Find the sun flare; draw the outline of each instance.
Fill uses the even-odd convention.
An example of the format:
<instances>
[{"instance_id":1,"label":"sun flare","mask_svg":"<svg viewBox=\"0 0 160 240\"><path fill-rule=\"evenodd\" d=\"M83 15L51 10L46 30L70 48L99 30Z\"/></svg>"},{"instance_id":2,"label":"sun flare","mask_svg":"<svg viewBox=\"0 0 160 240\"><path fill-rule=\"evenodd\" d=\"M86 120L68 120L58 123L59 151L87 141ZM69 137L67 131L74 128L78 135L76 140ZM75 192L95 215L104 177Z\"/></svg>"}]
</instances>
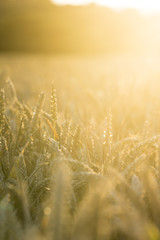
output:
<instances>
[{"instance_id":1,"label":"sun flare","mask_svg":"<svg viewBox=\"0 0 160 240\"><path fill-rule=\"evenodd\" d=\"M124 1L114 0L78 0L51 0L55 3L60 4L70 4L74 5L85 4L91 3L91 2L99 5L106 6L113 8L133 8L146 11L149 12L155 12L160 11L160 1L154 0L147 0L149 1L143 0L128 0Z\"/></svg>"}]
</instances>

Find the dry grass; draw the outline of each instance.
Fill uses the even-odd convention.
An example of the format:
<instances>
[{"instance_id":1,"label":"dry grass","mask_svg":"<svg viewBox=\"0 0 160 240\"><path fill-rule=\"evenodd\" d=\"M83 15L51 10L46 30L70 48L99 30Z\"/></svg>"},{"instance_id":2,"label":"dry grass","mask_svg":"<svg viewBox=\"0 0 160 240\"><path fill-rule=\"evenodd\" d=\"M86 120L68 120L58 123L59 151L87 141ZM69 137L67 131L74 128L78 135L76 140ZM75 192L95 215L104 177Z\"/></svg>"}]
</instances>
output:
<instances>
[{"instance_id":1,"label":"dry grass","mask_svg":"<svg viewBox=\"0 0 160 240\"><path fill-rule=\"evenodd\" d=\"M142 61L138 64L132 58L132 66L126 70L125 61L120 63L119 58L104 60L84 60L70 59L70 63L66 63L65 59L49 60L45 65L42 59L38 62L23 60L20 69L18 60L1 58L2 69L7 61L11 70L10 74L16 84L17 94L13 82L6 77L7 74L1 74L0 106L0 221L0 239L20 239L89 240L125 240L160 240L159 224L160 212L160 139L160 97L159 93L160 85L158 81L158 69L152 62ZM37 91L43 86L46 94L42 93L38 96ZM53 87L49 80L53 73L55 82ZM41 73L46 82L37 81ZM43 76L47 71L51 75L47 79ZM38 76L33 83L33 76ZM22 85L27 83L25 90ZM76 79L71 78L72 74ZM19 78L21 75L22 83Z\"/></svg>"}]
</instances>

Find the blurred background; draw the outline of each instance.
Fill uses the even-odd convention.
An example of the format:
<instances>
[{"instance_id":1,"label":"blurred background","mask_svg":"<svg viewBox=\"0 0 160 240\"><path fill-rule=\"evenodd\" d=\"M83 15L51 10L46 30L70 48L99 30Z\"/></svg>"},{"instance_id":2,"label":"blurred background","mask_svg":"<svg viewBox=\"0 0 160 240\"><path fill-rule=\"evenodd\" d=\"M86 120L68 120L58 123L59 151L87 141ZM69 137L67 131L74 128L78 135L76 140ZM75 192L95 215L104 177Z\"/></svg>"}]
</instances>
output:
<instances>
[{"instance_id":1,"label":"blurred background","mask_svg":"<svg viewBox=\"0 0 160 240\"><path fill-rule=\"evenodd\" d=\"M31 0L0 0L0 88L4 88L6 80L10 78L15 85L20 100L30 105L30 102L35 105L40 91L46 91L46 107L49 106L51 81L54 81L57 89L59 110L66 108L73 115L77 111L79 116L79 106L90 115L89 106L94 109L97 103L95 115L101 116L106 114L106 109L110 107L121 114L121 109L131 109L141 103L141 108L135 117L142 120L142 125L149 105L151 110L159 101L160 83L159 85L160 71L160 4L155 0L133 0L124 1L112 0L92 0L95 2L90 2L90 0ZM136 124L134 112L129 111L129 115ZM116 117L117 120L122 117ZM104 107L101 106L103 101ZM122 107L118 107L120 103Z\"/></svg>"},{"instance_id":2,"label":"blurred background","mask_svg":"<svg viewBox=\"0 0 160 240\"><path fill-rule=\"evenodd\" d=\"M18 52L56 54L83 54L81 55L100 54L134 53L143 54L160 54L160 14L158 13L156 5L147 5L147 1L141 7L148 7L146 12L150 14L144 14L144 11L139 11L135 9L141 6L138 2L144 2L142 1L134 1L135 5L135 8L131 8L133 4L129 4L130 1L123 5L115 1L99 1L100 5L95 4L97 3L89 3L86 1L70 1L72 3L88 3L85 5L68 5L69 1L60 1L53 2L49 0L0 0L0 52ZM149 7L154 6L155 12ZM124 7L128 7L124 9L117 7ZM101 6L105 3L105 7ZM66 5L62 3L68 3ZM55 4L60 3L59 5Z\"/></svg>"}]
</instances>

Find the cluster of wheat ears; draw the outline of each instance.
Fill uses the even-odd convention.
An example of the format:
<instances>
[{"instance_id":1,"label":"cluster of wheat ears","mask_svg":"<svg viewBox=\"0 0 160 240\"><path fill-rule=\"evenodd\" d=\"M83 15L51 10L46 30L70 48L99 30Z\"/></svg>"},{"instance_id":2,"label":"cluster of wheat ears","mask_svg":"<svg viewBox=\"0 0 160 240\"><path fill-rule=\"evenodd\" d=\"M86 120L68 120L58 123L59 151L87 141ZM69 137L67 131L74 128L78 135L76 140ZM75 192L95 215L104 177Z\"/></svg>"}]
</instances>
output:
<instances>
[{"instance_id":1,"label":"cluster of wheat ears","mask_svg":"<svg viewBox=\"0 0 160 240\"><path fill-rule=\"evenodd\" d=\"M51 88L50 113L43 111L44 93L40 93L37 106L33 109L19 101L12 80L7 80L5 89L0 89L0 239L21 240L35 239L74 240L160 240L160 158L159 154L160 146L160 136L148 137L148 124L146 120L142 136L122 138L118 141L114 139L112 127L112 110L108 111L104 120L103 136L99 139L95 122L92 122L87 126L82 122L78 123L69 118L61 118L57 109L57 96L54 83Z\"/></svg>"}]
</instances>

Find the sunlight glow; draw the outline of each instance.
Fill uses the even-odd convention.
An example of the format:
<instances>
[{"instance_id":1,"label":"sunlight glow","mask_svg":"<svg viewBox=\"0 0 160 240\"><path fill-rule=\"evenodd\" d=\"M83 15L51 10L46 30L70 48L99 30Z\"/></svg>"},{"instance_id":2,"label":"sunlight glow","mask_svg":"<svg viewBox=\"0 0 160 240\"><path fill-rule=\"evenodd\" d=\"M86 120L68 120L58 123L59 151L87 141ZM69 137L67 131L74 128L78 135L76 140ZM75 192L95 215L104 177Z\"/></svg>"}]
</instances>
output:
<instances>
[{"instance_id":1,"label":"sunlight glow","mask_svg":"<svg viewBox=\"0 0 160 240\"><path fill-rule=\"evenodd\" d=\"M139 10L142 11L150 13L156 12L160 12L160 1L154 0L126 0L122 1L116 0L79 0L53 0L51 1L57 4L69 4L76 5L87 4L91 3L91 2L96 4L113 8L134 8Z\"/></svg>"}]
</instances>

